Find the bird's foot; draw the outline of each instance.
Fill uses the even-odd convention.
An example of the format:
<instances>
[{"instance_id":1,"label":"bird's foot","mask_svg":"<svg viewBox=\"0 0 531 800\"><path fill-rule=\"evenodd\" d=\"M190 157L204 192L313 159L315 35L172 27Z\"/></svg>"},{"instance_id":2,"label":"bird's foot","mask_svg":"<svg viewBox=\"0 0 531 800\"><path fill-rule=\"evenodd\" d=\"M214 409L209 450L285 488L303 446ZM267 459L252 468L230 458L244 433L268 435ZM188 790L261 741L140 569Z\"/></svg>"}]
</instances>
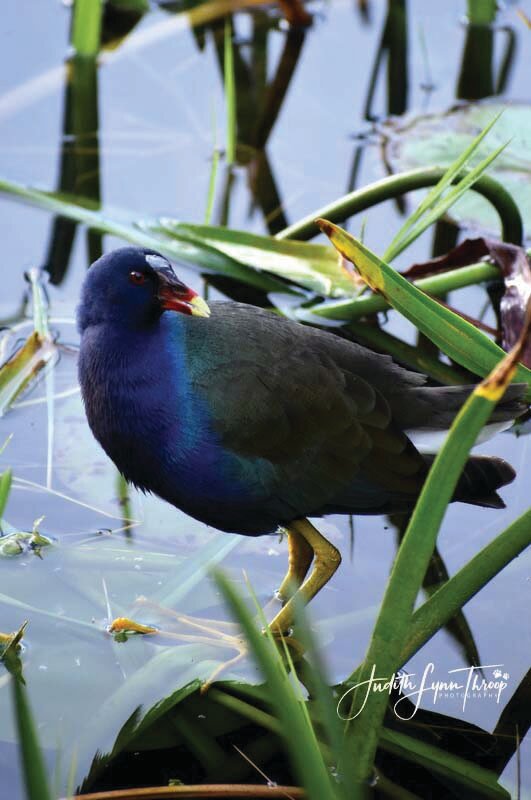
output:
<instances>
[{"instance_id":1,"label":"bird's foot","mask_svg":"<svg viewBox=\"0 0 531 800\"><path fill-rule=\"evenodd\" d=\"M215 680L219 679L222 674L244 660L249 651L248 644L238 624L221 620L214 620L190 616L156 604L144 597L140 597L135 604L136 608L148 609L162 622L157 627L143 624L127 618L116 618L107 629L121 639L127 638L130 634L155 636L160 643L167 641L201 644L235 651L235 655L219 663L202 685L200 693L205 693ZM270 625L263 629L264 634L273 638L280 654L289 668L290 662L298 661L304 652L302 645L293 636L291 631L286 627ZM265 619L262 612L258 621Z\"/></svg>"},{"instance_id":2,"label":"bird's foot","mask_svg":"<svg viewBox=\"0 0 531 800\"><path fill-rule=\"evenodd\" d=\"M173 630L175 625L193 628L215 638L222 639L225 637L237 636L240 630L238 624L222 620L191 616L158 604L143 596L137 598L135 606L149 609L158 616L168 620Z\"/></svg>"},{"instance_id":3,"label":"bird's foot","mask_svg":"<svg viewBox=\"0 0 531 800\"><path fill-rule=\"evenodd\" d=\"M144 609L148 608L159 617L167 621L167 625L158 630L159 634L167 639L193 643L198 643L230 650L236 651L236 655L220 663L213 671L203 684L201 688L201 693L206 692L214 681L218 679L220 675L243 660L248 652L247 644L238 624L222 620L191 616L159 605L144 597L139 597L135 605L140 606Z\"/></svg>"}]
</instances>

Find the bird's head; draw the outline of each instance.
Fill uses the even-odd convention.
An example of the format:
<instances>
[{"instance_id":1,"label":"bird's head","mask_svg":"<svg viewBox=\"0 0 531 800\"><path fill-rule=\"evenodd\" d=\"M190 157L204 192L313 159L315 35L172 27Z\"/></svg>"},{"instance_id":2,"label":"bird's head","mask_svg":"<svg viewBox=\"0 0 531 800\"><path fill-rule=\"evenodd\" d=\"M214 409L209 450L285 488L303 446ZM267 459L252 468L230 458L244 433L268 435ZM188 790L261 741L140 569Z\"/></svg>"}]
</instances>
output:
<instances>
[{"instance_id":1,"label":"bird's head","mask_svg":"<svg viewBox=\"0 0 531 800\"><path fill-rule=\"evenodd\" d=\"M151 250L133 247L124 247L106 254L92 264L88 271L82 288L81 301L78 310L78 325L81 332L90 326L112 321L131 328L140 328L154 323L166 310L194 316L209 317L210 311L205 301L177 278L169 261L161 255Z\"/></svg>"}]
</instances>

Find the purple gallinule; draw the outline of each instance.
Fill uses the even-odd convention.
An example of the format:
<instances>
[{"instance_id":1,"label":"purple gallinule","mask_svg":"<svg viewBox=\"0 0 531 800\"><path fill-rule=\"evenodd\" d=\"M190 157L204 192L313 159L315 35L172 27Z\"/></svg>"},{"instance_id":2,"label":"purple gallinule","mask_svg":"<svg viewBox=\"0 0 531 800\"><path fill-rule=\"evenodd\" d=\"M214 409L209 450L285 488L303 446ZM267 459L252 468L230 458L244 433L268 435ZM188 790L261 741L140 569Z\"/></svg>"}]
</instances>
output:
<instances>
[{"instance_id":1,"label":"purple gallinule","mask_svg":"<svg viewBox=\"0 0 531 800\"><path fill-rule=\"evenodd\" d=\"M424 376L402 368L388 358L328 332L299 324L253 306L230 302L206 303L178 279L167 259L148 249L125 247L103 256L90 267L84 283L78 317L81 340L79 378L89 424L97 440L128 481L143 490L152 492L199 520L220 530L259 536L285 527L289 536L289 570L279 592L287 600L291 586L297 586L304 601L311 599L333 575L341 560L338 550L306 519L331 514L379 514L412 509L432 460L415 449L408 432L446 429L470 391L470 387L428 387ZM470 457L461 477L453 499L482 506L504 507L495 490L514 479L513 468L499 458ZM518 387L512 387L507 400L495 411L494 420L509 420L522 411ZM271 623L272 630L287 631L294 616L289 600Z\"/></svg>"}]
</instances>

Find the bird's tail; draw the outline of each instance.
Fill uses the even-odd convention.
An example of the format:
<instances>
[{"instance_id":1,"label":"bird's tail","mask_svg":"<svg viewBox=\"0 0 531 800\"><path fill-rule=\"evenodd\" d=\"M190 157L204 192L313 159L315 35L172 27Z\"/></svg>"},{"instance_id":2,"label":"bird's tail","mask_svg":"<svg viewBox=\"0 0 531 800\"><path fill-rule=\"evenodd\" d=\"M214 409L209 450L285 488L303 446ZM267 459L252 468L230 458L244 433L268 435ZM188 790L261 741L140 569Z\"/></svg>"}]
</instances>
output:
<instances>
[{"instance_id":1,"label":"bird's tail","mask_svg":"<svg viewBox=\"0 0 531 800\"><path fill-rule=\"evenodd\" d=\"M430 430L447 430L453 422L454 418L474 389L474 385L467 386L417 387L409 389L405 396L401 395L393 410L393 417L399 426L408 433L425 429ZM489 423L507 422L513 420L526 412L529 406L524 397L528 387L524 384L511 384L507 389L502 399L494 409L489 419Z\"/></svg>"},{"instance_id":2,"label":"bird's tail","mask_svg":"<svg viewBox=\"0 0 531 800\"><path fill-rule=\"evenodd\" d=\"M505 503L497 493L497 489L512 482L516 476L516 472L510 464L501 458L490 456L473 456L467 461L456 488L453 500L484 507L497 508L505 508ZM435 456L426 455L425 458L430 466Z\"/></svg>"}]
</instances>

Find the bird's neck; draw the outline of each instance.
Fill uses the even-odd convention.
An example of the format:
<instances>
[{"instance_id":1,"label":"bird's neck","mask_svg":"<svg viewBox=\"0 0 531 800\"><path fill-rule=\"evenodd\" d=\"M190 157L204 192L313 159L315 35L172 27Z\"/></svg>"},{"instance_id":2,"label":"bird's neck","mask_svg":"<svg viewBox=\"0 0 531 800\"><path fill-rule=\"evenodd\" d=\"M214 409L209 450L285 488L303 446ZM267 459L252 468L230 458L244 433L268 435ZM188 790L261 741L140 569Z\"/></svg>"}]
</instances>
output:
<instances>
[{"instance_id":1,"label":"bird's neck","mask_svg":"<svg viewBox=\"0 0 531 800\"><path fill-rule=\"evenodd\" d=\"M93 378L103 382L110 382L114 384L136 382L142 375L146 375L156 368L163 368L169 357L168 343L165 328L161 319L150 325L142 328L124 329L123 325L117 325L108 322L104 324L91 326L84 331L82 352L85 363L80 365L81 370L89 370ZM172 344L177 351L180 349L182 338L177 324L172 337Z\"/></svg>"},{"instance_id":2,"label":"bird's neck","mask_svg":"<svg viewBox=\"0 0 531 800\"><path fill-rule=\"evenodd\" d=\"M79 377L90 424L97 438L101 439L101 433L107 434L111 427L114 434L128 436L137 422L152 428L154 433L161 428L171 409L173 417L181 395L186 394L187 388L186 373L184 369L183 338L180 334L179 325L174 323L170 342L164 326L158 323L145 330L124 332L123 328L109 324L89 327L84 333L79 365ZM118 408L123 413L116 413Z\"/></svg>"}]
</instances>

